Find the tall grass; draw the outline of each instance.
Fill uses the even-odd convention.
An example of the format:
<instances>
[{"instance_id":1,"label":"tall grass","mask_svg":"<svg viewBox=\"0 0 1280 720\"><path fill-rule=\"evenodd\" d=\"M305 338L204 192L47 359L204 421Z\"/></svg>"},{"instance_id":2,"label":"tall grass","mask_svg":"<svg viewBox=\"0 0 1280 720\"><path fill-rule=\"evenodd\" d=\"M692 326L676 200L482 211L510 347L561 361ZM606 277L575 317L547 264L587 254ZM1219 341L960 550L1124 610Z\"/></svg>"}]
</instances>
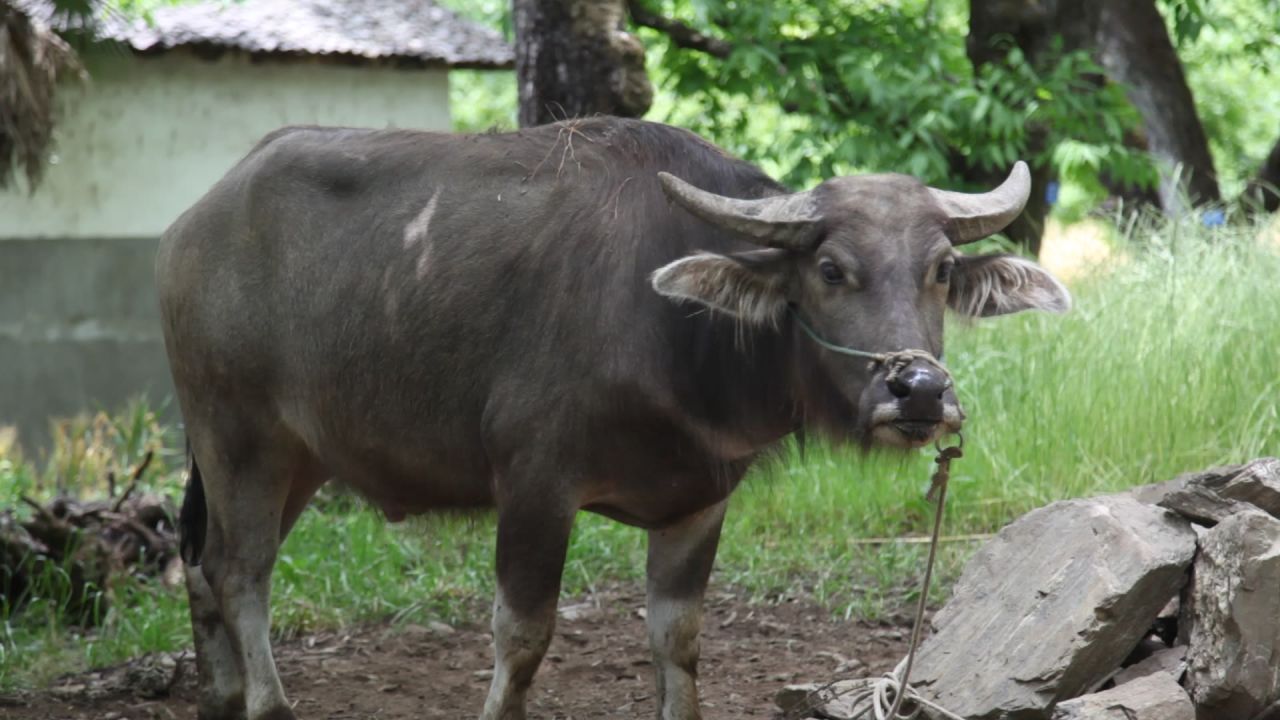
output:
<instances>
[{"instance_id":1,"label":"tall grass","mask_svg":"<svg viewBox=\"0 0 1280 720\"><path fill-rule=\"evenodd\" d=\"M1259 240L1262 228L1247 225L1212 228L1147 218L1113 239L1113 260L1072 284L1076 307L1066 316L1025 314L949 327L948 361L967 412L965 457L954 464L946 528L952 534L991 532L1027 510L1058 499L1108 492L1167 479L1186 471L1280 452L1280 245ZM920 547L866 547L859 539L927 532L929 507L921 501L931 455L858 457L847 451L820 448L792 458L770 479L749 483L734 500L721 557L722 572L750 587L776 586L798 577L825 602L845 611L874 611L883 583L871 583L869 596L849 579L901 567L912 577ZM966 554L962 543L953 548L951 567Z\"/></svg>"},{"instance_id":2,"label":"tall grass","mask_svg":"<svg viewBox=\"0 0 1280 720\"><path fill-rule=\"evenodd\" d=\"M989 533L1030 508L1057 499L1106 492L1169 478L1183 471L1280 452L1277 390L1280 383L1280 247L1258 241L1259 228L1241 225L1212 228L1148 219L1113 238L1113 260L1072 283L1077 306L1068 316L1019 315L949 328L948 358L969 416L965 457L954 465L947 533ZM790 447L781 462L757 472L733 498L714 580L762 598L805 593L846 617L894 612L911 596L924 546L865 540L925 533L931 508L922 501L931 455L860 454L811 444L803 454ZM492 587L492 521L487 518L433 518L390 527L374 513L340 500L309 509L283 548L274 581L275 628L280 635L369 619L480 621ZM181 590L131 580L120 586L104 627L86 635L65 626L56 611L57 598L41 599L20 614L0 615L0 686L38 681L55 671L105 663L143 651L182 647L190 642ZM578 522L565 571L565 593L578 593L612 582L638 580L644 557L644 533L586 514ZM0 498L55 484L51 475L0 457ZM975 544L956 541L944 555L944 579L953 575ZM155 441L150 425L129 420L101 432ZM79 473L101 458L81 447L79 460L65 457L57 473ZM138 454L139 442L115 443L113 453ZM176 479L173 457L156 482ZM70 436L84 438L92 423Z\"/></svg>"}]
</instances>

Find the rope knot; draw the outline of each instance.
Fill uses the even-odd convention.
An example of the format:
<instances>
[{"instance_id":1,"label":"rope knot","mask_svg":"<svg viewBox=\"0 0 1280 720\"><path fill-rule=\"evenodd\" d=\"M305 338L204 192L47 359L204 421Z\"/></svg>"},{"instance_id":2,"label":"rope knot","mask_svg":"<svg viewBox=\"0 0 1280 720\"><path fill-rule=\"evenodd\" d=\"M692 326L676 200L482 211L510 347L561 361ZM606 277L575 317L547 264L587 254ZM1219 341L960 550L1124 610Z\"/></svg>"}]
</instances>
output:
<instances>
[{"instance_id":1,"label":"rope knot","mask_svg":"<svg viewBox=\"0 0 1280 720\"><path fill-rule=\"evenodd\" d=\"M898 376L917 359L935 367L946 379L946 387L951 388L954 383L952 375L945 365L931 353L925 350L915 349L906 349L882 354L874 361L884 366L887 371L885 382L892 385L898 380Z\"/></svg>"}]
</instances>

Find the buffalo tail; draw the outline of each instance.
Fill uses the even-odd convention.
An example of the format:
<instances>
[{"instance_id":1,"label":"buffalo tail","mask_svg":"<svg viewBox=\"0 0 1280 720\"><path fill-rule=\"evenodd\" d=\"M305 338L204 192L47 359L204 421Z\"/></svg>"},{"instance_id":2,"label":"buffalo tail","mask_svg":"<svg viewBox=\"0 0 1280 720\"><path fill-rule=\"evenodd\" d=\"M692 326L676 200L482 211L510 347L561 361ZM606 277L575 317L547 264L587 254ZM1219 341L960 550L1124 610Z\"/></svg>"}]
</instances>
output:
<instances>
[{"instance_id":1,"label":"buffalo tail","mask_svg":"<svg viewBox=\"0 0 1280 720\"><path fill-rule=\"evenodd\" d=\"M187 446L188 472L187 487L178 520L181 557L188 566L199 566L205 542L207 522L207 507L201 474L188 440Z\"/></svg>"}]
</instances>

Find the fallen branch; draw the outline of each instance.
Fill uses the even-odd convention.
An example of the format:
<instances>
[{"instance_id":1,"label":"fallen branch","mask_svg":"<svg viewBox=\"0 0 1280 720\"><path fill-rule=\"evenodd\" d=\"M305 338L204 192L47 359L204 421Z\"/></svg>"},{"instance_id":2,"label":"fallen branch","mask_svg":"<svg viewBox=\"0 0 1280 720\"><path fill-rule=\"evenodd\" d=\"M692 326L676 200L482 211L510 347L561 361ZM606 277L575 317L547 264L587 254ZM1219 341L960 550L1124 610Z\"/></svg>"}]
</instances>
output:
<instances>
[{"instance_id":1,"label":"fallen branch","mask_svg":"<svg viewBox=\"0 0 1280 720\"><path fill-rule=\"evenodd\" d=\"M139 481L145 471L150 464L153 458L153 452L149 450L145 455L142 460L132 473L130 477L130 483L124 492L114 504L112 508L112 512L119 512L120 508L136 488Z\"/></svg>"},{"instance_id":2,"label":"fallen branch","mask_svg":"<svg viewBox=\"0 0 1280 720\"><path fill-rule=\"evenodd\" d=\"M178 557L178 543L173 521L174 511L168 498L134 492L151 460L150 452L130 474L131 484L121 497L95 501L83 501L61 496L44 504L24 495L19 501L35 510L32 516L20 522L11 510L0 513L0 602L13 609L22 606L32 595L58 593L59 604L71 622L90 625L98 621L107 607L112 578L119 574L162 575Z\"/></svg>"}]
</instances>

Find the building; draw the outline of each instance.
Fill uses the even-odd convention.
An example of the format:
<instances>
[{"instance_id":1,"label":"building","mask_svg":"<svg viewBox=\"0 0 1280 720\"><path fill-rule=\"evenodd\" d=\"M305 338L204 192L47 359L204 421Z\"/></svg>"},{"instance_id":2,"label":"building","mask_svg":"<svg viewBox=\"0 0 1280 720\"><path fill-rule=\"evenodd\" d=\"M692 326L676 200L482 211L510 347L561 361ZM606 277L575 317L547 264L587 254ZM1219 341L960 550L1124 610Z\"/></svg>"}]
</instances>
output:
<instances>
[{"instance_id":1,"label":"building","mask_svg":"<svg viewBox=\"0 0 1280 720\"><path fill-rule=\"evenodd\" d=\"M161 403L171 392L160 332L152 275L155 245L162 231L270 130L290 124L449 129L448 74L451 68L508 68L514 62L511 49L498 33L464 20L427 0L217 0L157 9L148 22L109 17L94 28L95 40L78 49L91 78L83 87L62 90L63 109L44 179L33 194L21 186L0 192L0 425L17 425L24 445L42 445L50 418L118 406L139 393ZM49 12L34 0L23 7L37 18Z\"/></svg>"}]
</instances>

